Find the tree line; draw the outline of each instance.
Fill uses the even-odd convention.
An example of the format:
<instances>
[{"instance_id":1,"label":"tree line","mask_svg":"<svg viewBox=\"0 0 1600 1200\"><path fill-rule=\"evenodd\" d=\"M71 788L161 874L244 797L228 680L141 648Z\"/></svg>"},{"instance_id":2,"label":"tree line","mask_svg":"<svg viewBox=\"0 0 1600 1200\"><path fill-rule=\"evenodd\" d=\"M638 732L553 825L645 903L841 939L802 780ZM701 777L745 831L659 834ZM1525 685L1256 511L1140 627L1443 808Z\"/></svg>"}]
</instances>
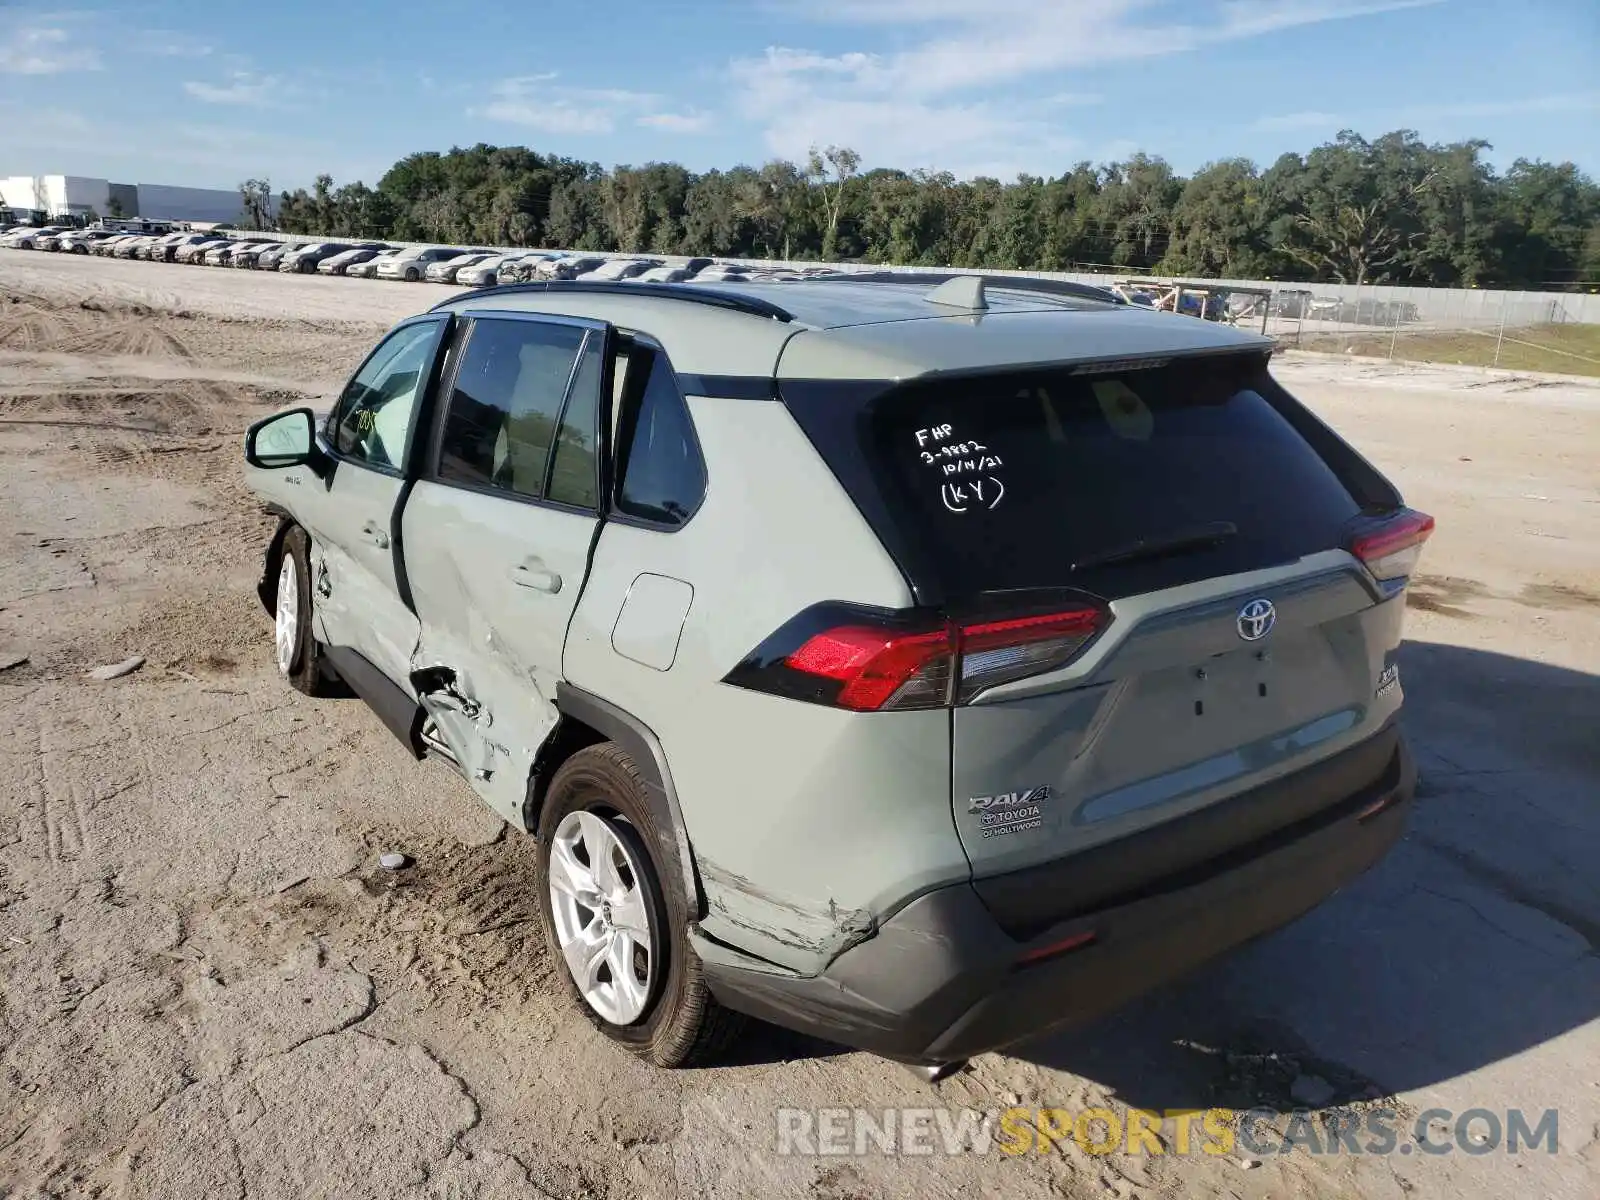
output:
<instances>
[{"instance_id":1,"label":"tree line","mask_svg":"<svg viewBox=\"0 0 1600 1200\"><path fill-rule=\"evenodd\" d=\"M671 162L615 167L488 144L413 154L399 161L373 186L319 176L312 187L273 196L265 180L249 180L240 189L249 223L290 233L466 244L556 247L577 250L1041 270L1106 270L1167 275L1349 283L1568 289L1600 286L1600 186L1572 164L1519 159L1501 174L1485 161L1486 141L1428 144L1408 130L1370 140L1348 130L1305 154L1286 153L1264 171L1245 158L1214 161L1185 179L1163 159L1140 154L1110 164L1079 163L1058 177L959 180L947 172L862 169L859 155L844 147L813 150L805 163L782 161L697 173Z\"/></svg>"}]
</instances>

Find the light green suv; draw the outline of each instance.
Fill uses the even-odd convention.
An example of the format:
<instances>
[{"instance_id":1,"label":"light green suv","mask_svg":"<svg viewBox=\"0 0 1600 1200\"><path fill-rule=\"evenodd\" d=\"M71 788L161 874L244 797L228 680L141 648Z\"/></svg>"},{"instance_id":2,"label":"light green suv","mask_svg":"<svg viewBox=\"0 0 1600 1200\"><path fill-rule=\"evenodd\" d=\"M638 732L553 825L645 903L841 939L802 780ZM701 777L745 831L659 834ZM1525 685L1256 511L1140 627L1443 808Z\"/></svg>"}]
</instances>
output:
<instances>
[{"instance_id":1,"label":"light green suv","mask_svg":"<svg viewBox=\"0 0 1600 1200\"><path fill-rule=\"evenodd\" d=\"M249 482L282 522L268 549L260 596L276 620L278 667L304 692L342 678L416 755L450 763L501 818L532 834L548 937L576 1003L611 1037L664 1067L710 1057L745 1013L930 1068L1087 1018L1301 914L1379 859L1400 834L1415 779L1397 719L1404 589L1433 523L1271 377L1268 341L1214 323L1129 306L1095 289L1028 279L891 275L763 283L530 283L463 294L399 325L373 350L325 418L300 408L260 421L246 437Z\"/></svg>"}]
</instances>

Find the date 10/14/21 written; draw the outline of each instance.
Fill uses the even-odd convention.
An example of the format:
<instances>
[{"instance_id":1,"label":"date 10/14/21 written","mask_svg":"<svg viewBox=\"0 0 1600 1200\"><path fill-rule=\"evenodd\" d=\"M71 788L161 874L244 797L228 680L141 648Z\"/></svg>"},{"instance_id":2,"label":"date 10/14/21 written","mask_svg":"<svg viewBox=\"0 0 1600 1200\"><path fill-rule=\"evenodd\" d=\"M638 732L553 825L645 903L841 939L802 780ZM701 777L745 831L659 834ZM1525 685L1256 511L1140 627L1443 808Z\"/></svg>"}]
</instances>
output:
<instances>
[{"instance_id":1,"label":"date 10/14/21 written","mask_svg":"<svg viewBox=\"0 0 1600 1200\"><path fill-rule=\"evenodd\" d=\"M993 509L999 504L1005 493L1004 483L994 472L1004 466L1003 459L981 442L973 440L954 441L953 426L944 424L915 431L918 454L924 465L934 467L941 477L964 477L941 485L941 501L950 512L963 513L974 507Z\"/></svg>"}]
</instances>

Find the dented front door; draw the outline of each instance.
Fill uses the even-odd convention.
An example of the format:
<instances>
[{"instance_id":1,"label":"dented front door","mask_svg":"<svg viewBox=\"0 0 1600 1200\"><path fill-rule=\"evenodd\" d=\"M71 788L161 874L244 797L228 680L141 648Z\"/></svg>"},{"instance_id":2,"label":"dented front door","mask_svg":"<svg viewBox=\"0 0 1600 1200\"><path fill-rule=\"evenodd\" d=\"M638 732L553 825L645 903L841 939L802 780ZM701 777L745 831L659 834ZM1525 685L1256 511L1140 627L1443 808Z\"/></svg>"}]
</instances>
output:
<instances>
[{"instance_id":1,"label":"dented front door","mask_svg":"<svg viewBox=\"0 0 1600 1200\"><path fill-rule=\"evenodd\" d=\"M606 330L593 324L509 313L477 316L468 330L434 454L405 506L402 523L407 573L421 628L410 677L421 701L476 790L504 818L519 822L532 762L558 717L554 702L568 624L582 589L598 519L597 419Z\"/></svg>"},{"instance_id":2,"label":"dented front door","mask_svg":"<svg viewBox=\"0 0 1600 1200\"><path fill-rule=\"evenodd\" d=\"M303 481L293 503L296 516L311 534L314 607L317 638L327 644L354 650L397 683L404 684L419 625L400 592L394 541L394 517L401 495L422 402L435 373L451 317L436 314L403 323L380 342L346 385L322 432L321 443L331 465L322 479L305 470L293 473Z\"/></svg>"}]
</instances>

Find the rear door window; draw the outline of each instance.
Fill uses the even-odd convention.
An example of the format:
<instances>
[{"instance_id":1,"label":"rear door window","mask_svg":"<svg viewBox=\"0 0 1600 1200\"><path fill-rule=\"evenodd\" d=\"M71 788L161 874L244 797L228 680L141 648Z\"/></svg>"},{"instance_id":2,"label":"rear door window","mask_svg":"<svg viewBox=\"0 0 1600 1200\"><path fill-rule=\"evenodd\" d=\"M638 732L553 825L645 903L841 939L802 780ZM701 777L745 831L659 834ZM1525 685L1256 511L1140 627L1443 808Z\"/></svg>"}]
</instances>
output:
<instances>
[{"instance_id":1,"label":"rear door window","mask_svg":"<svg viewBox=\"0 0 1600 1200\"><path fill-rule=\"evenodd\" d=\"M530 498L541 498L552 445L586 332L582 326L516 318L477 318L464 349L440 435L437 474L442 481L504 491Z\"/></svg>"},{"instance_id":2,"label":"rear door window","mask_svg":"<svg viewBox=\"0 0 1600 1200\"><path fill-rule=\"evenodd\" d=\"M953 599L1012 589L1072 586L1114 597L1272 565L1339 546L1343 527L1360 507L1340 478L1262 393L1271 383L1259 358L1175 360L1154 368L1076 373L1071 368L915 383L857 401L806 396L806 389L785 387L785 398L841 479L925 592ZM1230 527L1237 532L1213 543L1175 553L1095 565L1106 555L1191 531Z\"/></svg>"}]
</instances>

